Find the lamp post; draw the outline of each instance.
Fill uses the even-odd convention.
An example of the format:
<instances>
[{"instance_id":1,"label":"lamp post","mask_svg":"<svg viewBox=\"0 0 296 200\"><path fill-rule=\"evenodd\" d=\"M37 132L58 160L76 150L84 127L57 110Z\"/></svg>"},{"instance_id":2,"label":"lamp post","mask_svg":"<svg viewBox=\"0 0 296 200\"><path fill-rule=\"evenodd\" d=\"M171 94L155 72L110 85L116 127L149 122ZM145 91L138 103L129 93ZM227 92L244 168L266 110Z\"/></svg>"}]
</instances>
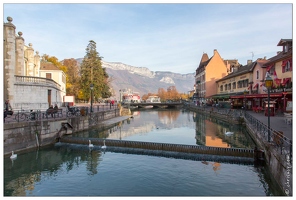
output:
<instances>
[{"instance_id":1,"label":"lamp post","mask_svg":"<svg viewBox=\"0 0 296 200\"><path fill-rule=\"evenodd\" d=\"M91 107L90 111L92 114L93 110L93 87L94 87L93 83L90 84L91 96Z\"/></svg>"},{"instance_id":2,"label":"lamp post","mask_svg":"<svg viewBox=\"0 0 296 200\"><path fill-rule=\"evenodd\" d=\"M273 81L271 77L268 75L270 74L268 74L265 79L265 85L268 91L268 142L270 142L270 91Z\"/></svg>"}]
</instances>

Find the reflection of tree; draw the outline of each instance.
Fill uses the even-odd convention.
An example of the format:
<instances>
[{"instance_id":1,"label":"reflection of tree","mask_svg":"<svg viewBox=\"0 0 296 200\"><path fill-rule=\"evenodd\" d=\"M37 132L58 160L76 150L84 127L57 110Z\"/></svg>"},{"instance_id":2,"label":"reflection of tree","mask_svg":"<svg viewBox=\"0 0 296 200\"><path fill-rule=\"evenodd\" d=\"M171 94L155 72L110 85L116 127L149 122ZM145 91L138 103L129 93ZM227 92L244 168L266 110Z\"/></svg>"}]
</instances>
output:
<instances>
[{"instance_id":1,"label":"reflection of tree","mask_svg":"<svg viewBox=\"0 0 296 200\"><path fill-rule=\"evenodd\" d=\"M52 150L43 150L38 152L38 157L35 156L35 152L29 153L23 157L19 156L12 166L11 162L5 161L4 170L5 177L4 181L4 185L5 196L26 196L26 193L35 189L36 182L40 182L42 180L46 180L51 178L57 176L58 173L64 173L64 170L70 171L82 163L86 163L86 170L88 175L93 175L98 173L97 169L100 162L101 152L99 151L88 151L88 147L82 146L86 149L82 149L81 145L63 145Z\"/></svg>"},{"instance_id":2,"label":"reflection of tree","mask_svg":"<svg viewBox=\"0 0 296 200\"><path fill-rule=\"evenodd\" d=\"M87 163L86 167L87 169L90 173L90 175L98 174L97 173L97 168L99 164L99 159L101 155L101 152L99 151L91 151L90 150L89 155L87 158Z\"/></svg>"},{"instance_id":3,"label":"reflection of tree","mask_svg":"<svg viewBox=\"0 0 296 200\"><path fill-rule=\"evenodd\" d=\"M158 114L159 120L165 124L171 124L178 119L179 116L181 111L179 110L168 110L164 111L158 111Z\"/></svg>"},{"instance_id":4,"label":"reflection of tree","mask_svg":"<svg viewBox=\"0 0 296 200\"><path fill-rule=\"evenodd\" d=\"M24 176L18 177L18 178L11 181L6 185L5 190L11 190L13 191L11 195L12 196L26 196L26 190L33 191L35 187L35 183L40 181L41 179L41 173L38 171L36 172L32 174L22 175Z\"/></svg>"}]
</instances>

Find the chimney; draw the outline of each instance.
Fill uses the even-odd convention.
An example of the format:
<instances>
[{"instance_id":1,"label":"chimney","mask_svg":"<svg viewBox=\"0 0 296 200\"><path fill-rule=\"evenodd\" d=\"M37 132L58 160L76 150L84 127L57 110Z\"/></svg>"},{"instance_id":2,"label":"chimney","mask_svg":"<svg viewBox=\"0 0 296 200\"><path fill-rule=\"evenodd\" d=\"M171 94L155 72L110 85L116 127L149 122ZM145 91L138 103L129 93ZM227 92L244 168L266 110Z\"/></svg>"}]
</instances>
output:
<instances>
[{"instance_id":1,"label":"chimney","mask_svg":"<svg viewBox=\"0 0 296 200\"><path fill-rule=\"evenodd\" d=\"M252 62L252 60L247 60L247 65L251 64Z\"/></svg>"},{"instance_id":2,"label":"chimney","mask_svg":"<svg viewBox=\"0 0 296 200\"><path fill-rule=\"evenodd\" d=\"M217 49L214 49L214 54L217 53Z\"/></svg>"}]
</instances>

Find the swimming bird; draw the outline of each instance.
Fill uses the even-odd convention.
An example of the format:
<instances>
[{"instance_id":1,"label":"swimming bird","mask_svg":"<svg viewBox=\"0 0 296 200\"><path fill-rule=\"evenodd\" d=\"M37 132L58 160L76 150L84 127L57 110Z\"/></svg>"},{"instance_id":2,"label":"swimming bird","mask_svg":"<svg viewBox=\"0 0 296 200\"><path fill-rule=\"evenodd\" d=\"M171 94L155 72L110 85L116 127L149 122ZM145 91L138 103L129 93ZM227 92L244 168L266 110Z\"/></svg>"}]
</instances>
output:
<instances>
[{"instance_id":1,"label":"swimming bird","mask_svg":"<svg viewBox=\"0 0 296 200\"><path fill-rule=\"evenodd\" d=\"M104 145L100 148L105 149L107 148L105 144L105 140L103 141L104 143Z\"/></svg>"},{"instance_id":2,"label":"swimming bird","mask_svg":"<svg viewBox=\"0 0 296 200\"><path fill-rule=\"evenodd\" d=\"M16 159L17 158L17 154L14 154L14 151L12 151L12 156L11 154L10 159Z\"/></svg>"},{"instance_id":3,"label":"swimming bird","mask_svg":"<svg viewBox=\"0 0 296 200\"><path fill-rule=\"evenodd\" d=\"M233 132L225 132L225 135L230 136L228 135L233 135Z\"/></svg>"},{"instance_id":4,"label":"swimming bird","mask_svg":"<svg viewBox=\"0 0 296 200\"><path fill-rule=\"evenodd\" d=\"M94 146L95 145L91 144L91 140L89 140L89 148L93 148Z\"/></svg>"}]
</instances>

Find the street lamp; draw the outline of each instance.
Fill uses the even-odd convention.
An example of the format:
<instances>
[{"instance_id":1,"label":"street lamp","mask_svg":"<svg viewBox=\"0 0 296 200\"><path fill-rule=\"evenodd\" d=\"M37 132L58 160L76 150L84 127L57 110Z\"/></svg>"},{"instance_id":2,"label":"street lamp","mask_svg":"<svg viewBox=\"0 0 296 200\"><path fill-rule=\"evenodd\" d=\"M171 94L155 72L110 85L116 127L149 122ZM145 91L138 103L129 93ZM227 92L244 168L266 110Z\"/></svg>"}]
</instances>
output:
<instances>
[{"instance_id":1,"label":"street lamp","mask_svg":"<svg viewBox=\"0 0 296 200\"><path fill-rule=\"evenodd\" d=\"M93 87L94 87L93 83L90 84L91 96L91 107L90 111L92 114L93 110Z\"/></svg>"},{"instance_id":2,"label":"street lamp","mask_svg":"<svg viewBox=\"0 0 296 200\"><path fill-rule=\"evenodd\" d=\"M273 81L269 74L268 74L265 79L265 87L267 88L268 92L268 142L270 142L270 90L273 83Z\"/></svg>"}]
</instances>

